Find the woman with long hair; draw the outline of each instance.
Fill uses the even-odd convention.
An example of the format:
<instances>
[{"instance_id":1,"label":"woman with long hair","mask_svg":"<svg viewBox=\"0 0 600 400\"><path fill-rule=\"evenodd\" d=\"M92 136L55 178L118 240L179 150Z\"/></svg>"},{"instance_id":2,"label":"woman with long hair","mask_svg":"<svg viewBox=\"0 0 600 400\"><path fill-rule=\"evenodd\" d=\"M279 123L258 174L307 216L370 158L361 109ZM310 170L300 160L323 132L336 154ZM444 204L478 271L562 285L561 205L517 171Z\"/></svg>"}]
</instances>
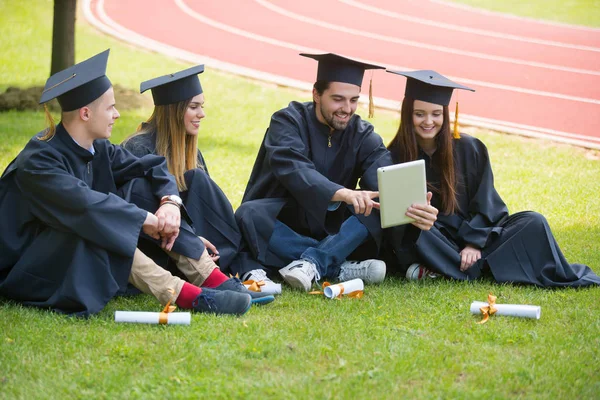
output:
<instances>
[{"instance_id":1,"label":"woman with long hair","mask_svg":"<svg viewBox=\"0 0 600 400\"><path fill-rule=\"evenodd\" d=\"M200 123L205 116L204 109L204 95L198 75L204 71L203 64L188 69L149 80L141 83L141 92L151 89L155 106L152 114L148 120L140 125L136 133L129 137L122 143L123 147L139 157L149 154L155 154L165 157L169 171L175 177L179 190L179 200L183 203L182 216L187 217L194 232L199 236L215 263L226 272L258 269L263 267L252 259L249 254L242 249L242 236L237 225L231 204L219 186L210 178L204 157L198 147L198 135ZM168 260L158 253L151 255L157 263L168 267ZM263 292L258 294L263 297L267 294ZM254 297L259 296L253 292Z\"/></svg>"},{"instance_id":2,"label":"woman with long hair","mask_svg":"<svg viewBox=\"0 0 600 400\"><path fill-rule=\"evenodd\" d=\"M541 287L564 286L583 286L600 284L600 278L587 266L580 264L569 264L560 250L544 217L537 212L527 211L509 215L507 207L494 187L492 170L486 146L478 139L450 128L448 104L454 89L474 90L453 82L433 70L406 72L387 71L408 77L401 112L401 121L396 135L388 146L395 162L406 162L421 159L425 161L428 188L434 193L430 204L440 210L433 228L427 231L406 227L403 235L397 235L393 247L398 261L406 270L406 278L413 279L442 276L460 280L476 279L488 270L497 282L510 282L536 285Z\"/></svg>"}]
</instances>

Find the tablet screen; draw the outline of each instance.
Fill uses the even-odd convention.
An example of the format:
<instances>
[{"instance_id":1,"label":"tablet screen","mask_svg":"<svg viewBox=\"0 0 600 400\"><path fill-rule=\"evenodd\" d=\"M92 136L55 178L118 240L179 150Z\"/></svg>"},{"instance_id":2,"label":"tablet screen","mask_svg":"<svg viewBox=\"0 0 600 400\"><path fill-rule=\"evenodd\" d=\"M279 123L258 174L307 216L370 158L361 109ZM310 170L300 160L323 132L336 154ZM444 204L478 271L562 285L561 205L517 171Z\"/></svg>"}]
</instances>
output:
<instances>
[{"instance_id":1,"label":"tablet screen","mask_svg":"<svg viewBox=\"0 0 600 400\"><path fill-rule=\"evenodd\" d=\"M410 223L415 221L404 214L413 203L426 204L426 182L425 163L423 159L414 161L378 168L377 173L378 180L381 223L382 228L386 228Z\"/></svg>"}]
</instances>

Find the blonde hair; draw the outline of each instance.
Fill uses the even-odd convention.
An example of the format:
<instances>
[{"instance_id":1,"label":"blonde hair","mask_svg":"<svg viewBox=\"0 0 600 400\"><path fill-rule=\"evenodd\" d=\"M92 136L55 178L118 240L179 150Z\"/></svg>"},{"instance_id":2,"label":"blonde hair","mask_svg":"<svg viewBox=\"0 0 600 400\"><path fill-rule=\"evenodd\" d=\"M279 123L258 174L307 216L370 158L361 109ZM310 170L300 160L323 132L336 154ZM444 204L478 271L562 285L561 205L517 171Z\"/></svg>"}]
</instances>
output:
<instances>
[{"instance_id":1,"label":"blonde hair","mask_svg":"<svg viewBox=\"0 0 600 400\"><path fill-rule=\"evenodd\" d=\"M199 164L197 155L198 149L196 136L187 134L184 123L184 116L190 103L191 99L172 104L155 106L153 113L146 122L147 125L140 125L135 135L154 131L156 134L156 154L165 157L169 171L176 179L179 191L183 191L187 190L184 177L184 173L189 170L197 168L204 168Z\"/></svg>"},{"instance_id":2,"label":"blonde hair","mask_svg":"<svg viewBox=\"0 0 600 400\"><path fill-rule=\"evenodd\" d=\"M51 140L54 136L56 132L56 127L54 119L49 110L46 104L44 104L44 108L46 123L47 127L44 132L45 132L43 136L39 137L38 139L43 141L47 141Z\"/></svg>"}]
</instances>

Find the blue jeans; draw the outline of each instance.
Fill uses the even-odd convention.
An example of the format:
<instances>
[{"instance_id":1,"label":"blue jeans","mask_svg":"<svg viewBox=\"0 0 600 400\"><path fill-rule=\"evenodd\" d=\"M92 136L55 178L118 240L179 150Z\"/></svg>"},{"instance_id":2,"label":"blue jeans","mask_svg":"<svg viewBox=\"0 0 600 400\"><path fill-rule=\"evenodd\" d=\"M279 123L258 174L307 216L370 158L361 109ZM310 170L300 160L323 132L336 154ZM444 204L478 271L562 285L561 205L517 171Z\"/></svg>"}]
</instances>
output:
<instances>
[{"instance_id":1,"label":"blue jeans","mask_svg":"<svg viewBox=\"0 0 600 400\"><path fill-rule=\"evenodd\" d=\"M297 233L288 226L277 220L268 245L269 250L282 259L289 263L295 260L304 259L314 263L322 277L336 278L340 271L340 266L355 249L368 239L369 233L367 229L355 216L351 216L342 225L338 233L328 236L320 241Z\"/></svg>"}]
</instances>

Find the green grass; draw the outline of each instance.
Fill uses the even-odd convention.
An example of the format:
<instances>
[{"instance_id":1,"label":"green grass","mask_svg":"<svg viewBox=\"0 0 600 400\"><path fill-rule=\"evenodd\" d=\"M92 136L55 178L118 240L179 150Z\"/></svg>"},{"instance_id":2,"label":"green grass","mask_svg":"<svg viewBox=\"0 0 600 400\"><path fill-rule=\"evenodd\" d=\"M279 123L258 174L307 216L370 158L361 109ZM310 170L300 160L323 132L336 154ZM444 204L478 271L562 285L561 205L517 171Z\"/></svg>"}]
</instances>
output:
<instances>
[{"instance_id":1,"label":"green grass","mask_svg":"<svg viewBox=\"0 0 600 400\"><path fill-rule=\"evenodd\" d=\"M451 0L454 2L493 11L511 14L519 16L570 24L575 25L583 25L593 27L600 27L600 0L535 0L531 1L515 0Z\"/></svg>"},{"instance_id":2,"label":"green grass","mask_svg":"<svg viewBox=\"0 0 600 400\"><path fill-rule=\"evenodd\" d=\"M85 321L21 306L9 301L0 301L0 399L65 398L293 398L597 398L600 391L600 324L597 288L578 290L548 290L482 282L468 283L437 281L417 284L389 278L382 286L367 288L364 299L332 301L287 290L272 305L253 309L241 319L194 314L191 327L114 324L114 310L159 310L156 300L146 295L115 299L99 314ZM482 131L472 131L488 145L495 172L497 188L513 212L532 208L546 215L568 260L586 263L600 273L600 211L599 154L567 146ZM305 94L259 84L209 69L201 76L207 99L207 118L202 122L200 142L212 175L237 207L270 115L293 99L308 98ZM26 2L0 2L0 87L43 84L49 71L51 0ZM100 35L80 21L78 26L77 55L78 61L108 47L112 48L109 71L112 81L135 89L140 80L183 68L187 65L148 52L139 51ZM33 134L44 126L42 112L0 112L0 169L4 168ZM496 316L485 325L476 325L479 318L468 313L471 300L484 300L490 291L498 296L498 303L538 304L543 308L540 321ZM124 112L114 131L113 142L119 142L150 114L150 109ZM378 112L373 124L388 142L399 122L396 113Z\"/></svg>"}]
</instances>

